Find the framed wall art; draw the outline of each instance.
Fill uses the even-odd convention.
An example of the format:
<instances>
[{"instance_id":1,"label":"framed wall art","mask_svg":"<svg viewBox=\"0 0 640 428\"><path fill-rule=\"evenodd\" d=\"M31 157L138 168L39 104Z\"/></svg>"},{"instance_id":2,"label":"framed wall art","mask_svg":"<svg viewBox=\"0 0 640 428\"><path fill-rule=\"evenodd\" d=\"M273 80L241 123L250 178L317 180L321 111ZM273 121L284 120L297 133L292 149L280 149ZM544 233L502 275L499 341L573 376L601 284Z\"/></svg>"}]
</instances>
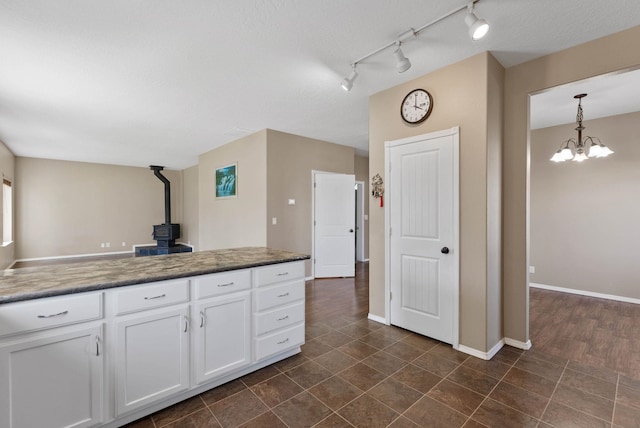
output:
<instances>
[{"instance_id":1,"label":"framed wall art","mask_svg":"<svg viewBox=\"0 0 640 428\"><path fill-rule=\"evenodd\" d=\"M233 198L237 197L237 192L238 174L237 163L228 165L215 169L215 188L216 198Z\"/></svg>"}]
</instances>

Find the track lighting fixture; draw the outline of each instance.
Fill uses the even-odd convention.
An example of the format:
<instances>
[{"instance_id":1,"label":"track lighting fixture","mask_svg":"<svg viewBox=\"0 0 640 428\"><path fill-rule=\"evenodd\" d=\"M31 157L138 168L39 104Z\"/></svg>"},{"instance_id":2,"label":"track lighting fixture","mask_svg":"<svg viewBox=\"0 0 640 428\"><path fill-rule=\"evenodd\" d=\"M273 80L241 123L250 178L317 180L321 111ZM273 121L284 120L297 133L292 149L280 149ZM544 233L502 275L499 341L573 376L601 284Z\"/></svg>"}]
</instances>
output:
<instances>
[{"instance_id":1,"label":"track lighting fixture","mask_svg":"<svg viewBox=\"0 0 640 428\"><path fill-rule=\"evenodd\" d=\"M406 71L411 67L411 63L408 58L406 58L401 49L401 42L397 42L397 48L394 52L396 59L396 66L398 73L402 73Z\"/></svg>"},{"instance_id":2,"label":"track lighting fixture","mask_svg":"<svg viewBox=\"0 0 640 428\"><path fill-rule=\"evenodd\" d=\"M489 29L489 24L484 20L477 17L474 12L474 5L482 0L472 0L467 5L461 6L451 11L416 29L411 28L398 36L395 40L354 61L351 65L352 69L351 73L342 81L341 86L345 91L350 91L357 76L356 67L359 64L382 51L395 46L394 54L396 61L396 69L400 74L411 68L411 62L404 54L401 48L402 43L411 38L416 37L427 28L463 10L468 10L464 20L469 29L469 34L474 41L480 39L486 35Z\"/></svg>"},{"instance_id":3,"label":"track lighting fixture","mask_svg":"<svg viewBox=\"0 0 640 428\"><path fill-rule=\"evenodd\" d=\"M471 2L467 7L468 13L465 18L465 22L469 28L469 34L471 38L475 41L479 40L484 37L487 33L489 29L489 24L484 20L477 17L474 12L474 2Z\"/></svg>"},{"instance_id":4,"label":"track lighting fixture","mask_svg":"<svg viewBox=\"0 0 640 428\"><path fill-rule=\"evenodd\" d=\"M353 83L358 74L356 70L356 66L355 63L352 67L352 71L351 72L343 81L341 85L341 86L345 91L349 91L352 89Z\"/></svg>"}]
</instances>

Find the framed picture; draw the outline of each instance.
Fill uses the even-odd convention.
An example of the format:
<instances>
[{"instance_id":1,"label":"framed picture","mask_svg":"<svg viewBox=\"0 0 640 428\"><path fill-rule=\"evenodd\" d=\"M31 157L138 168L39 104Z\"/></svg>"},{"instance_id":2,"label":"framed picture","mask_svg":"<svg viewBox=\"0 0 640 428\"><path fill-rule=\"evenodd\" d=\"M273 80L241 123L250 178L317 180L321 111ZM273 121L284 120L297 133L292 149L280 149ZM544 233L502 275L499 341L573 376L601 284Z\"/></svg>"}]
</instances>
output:
<instances>
[{"instance_id":1,"label":"framed picture","mask_svg":"<svg viewBox=\"0 0 640 428\"><path fill-rule=\"evenodd\" d=\"M216 169L215 174L215 178L216 198L233 198L237 197L237 184L238 180L237 171L237 163L227 165Z\"/></svg>"}]
</instances>

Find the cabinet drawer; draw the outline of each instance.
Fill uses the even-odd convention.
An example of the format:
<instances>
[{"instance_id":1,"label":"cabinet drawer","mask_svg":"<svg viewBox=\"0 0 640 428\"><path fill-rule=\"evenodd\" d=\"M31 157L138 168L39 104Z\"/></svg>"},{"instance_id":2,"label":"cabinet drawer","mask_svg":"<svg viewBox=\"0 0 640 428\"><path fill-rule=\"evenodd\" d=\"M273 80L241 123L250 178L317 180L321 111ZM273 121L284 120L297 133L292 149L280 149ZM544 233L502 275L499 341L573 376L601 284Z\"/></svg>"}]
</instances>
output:
<instances>
[{"instance_id":1,"label":"cabinet drawer","mask_svg":"<svg viewBox=\"0 0 640 428\"><path fill-rule=\"evenodd\" d=\"M294 280L300 278L304 279L304 262L291 262L289 263L284 263L255 269L255 283L257 287L272 284L279 282Z\"/></svg>"},{"instance_id":2,"label":"cabinet drawer","mask_svg":"<svg viewBox=\"0 0 640 428\"><path fill-rule=\"evenodd\" d=\"M185 302L189 300L189 279L178 279L180 280L165 281L153 283L146 285L133 287L129 287L114 292L116 304L116 314L118 315Z\"/></svg>"},{"instance_id":3,"label":"cabinet drawer","mask_svg":"<svg viewBox=\"0 0 640 428\"><path fill-rule=\"evenodd\" d=\"M255 291L255 310L260 311L277 306L287 304L299 300L304 299L305 294L304 283L303 279L293 282L261 289Z\"/></svg>"},{"instance_id":4,"label":"cabinet drawer","mask_svg":"<svg viewBox=\"0 0 640 428\"><path fill-rule=\"evenodd\" d=\"M200 276L194 279L195 285L195 295L196 299L201 299L251 288L251 275L250 270L234 271Z\"/></svg>"},{"instance_id":5,"label":"cabinet drawer","mask_svg":"<svg viewBox=\"0 0 640 428\"><path fill-rule=\"evenodd\" d=\"M59 297L39 299L31 301L0 305L0 336L46 329L59 326L72 324L102 318L102 293L95 293L72 294Z\"/></svg>"},{"instance_id":6,"label":"cabinet drawer","mask_svg":"<svg viewBox=\"0 0 640 428\"><path fill-rule=\"evenodd\" d=\"M260 335L285 327L304 321L305 313L304 301L298 303L264 312L254 314L254 330L256 336Z\"/></svg>"},{"instance_id":7,"label":"cabinet drawer","mask_svg":"<svg viewBox=\"0 0 640 428\"><path fill-rule=\"evenodd\" d=\"M275 333L256 339L255 340L255 359L260 360L304 343L305 332L303 324L289 328L283 331Z\"/></svg>"}]
</instances>

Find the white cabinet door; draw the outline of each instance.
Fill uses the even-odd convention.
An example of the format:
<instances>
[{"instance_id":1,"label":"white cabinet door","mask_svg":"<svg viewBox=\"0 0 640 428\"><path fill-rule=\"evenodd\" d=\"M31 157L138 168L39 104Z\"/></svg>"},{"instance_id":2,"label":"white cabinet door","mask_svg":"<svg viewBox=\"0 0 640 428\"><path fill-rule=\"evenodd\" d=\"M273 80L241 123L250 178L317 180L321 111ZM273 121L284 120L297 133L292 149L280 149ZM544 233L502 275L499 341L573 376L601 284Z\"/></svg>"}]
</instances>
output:
<instances>
[{"instance_id":1,"label":"white cabinet door","mask_svg":"<svg viewBox=\"0 0 640 428\"><path fill-rule=\"evenodd\" d=\"M54 428L71 427L77 428L95 426L102 422L103 383L104 363L102 344L102 325L96 326L89 328L83 326L55 329L41 335L0 344L0 426L4 428L23 428L46 427Z\"/></svg>"},{"instance_id":2,"label":"white cabinet door","mask_svg":"<svg viewBox=\"0 0 640 428\"><path fill-rule=\"evenodd\" d=\"M188 307L184 305L177 308L160 309L140 314L117 318L116 323L116 399L117 414L119 415L157 401L189 388L189 332Z\"/></svg>"},{"instance_id":3,"label":"white cabinet door","mask_svg":"<svg viewBox=\"0 0 640 428\"><path fill-rule=\"evenodd\" d=\"M194 325L195 333L195 378L197 383L201 383L250 364L251 360L251 293L247 291L222 297L214 298L201 302L195 306L194 321L199 325Z\"/></svg>"}]
</instances>

